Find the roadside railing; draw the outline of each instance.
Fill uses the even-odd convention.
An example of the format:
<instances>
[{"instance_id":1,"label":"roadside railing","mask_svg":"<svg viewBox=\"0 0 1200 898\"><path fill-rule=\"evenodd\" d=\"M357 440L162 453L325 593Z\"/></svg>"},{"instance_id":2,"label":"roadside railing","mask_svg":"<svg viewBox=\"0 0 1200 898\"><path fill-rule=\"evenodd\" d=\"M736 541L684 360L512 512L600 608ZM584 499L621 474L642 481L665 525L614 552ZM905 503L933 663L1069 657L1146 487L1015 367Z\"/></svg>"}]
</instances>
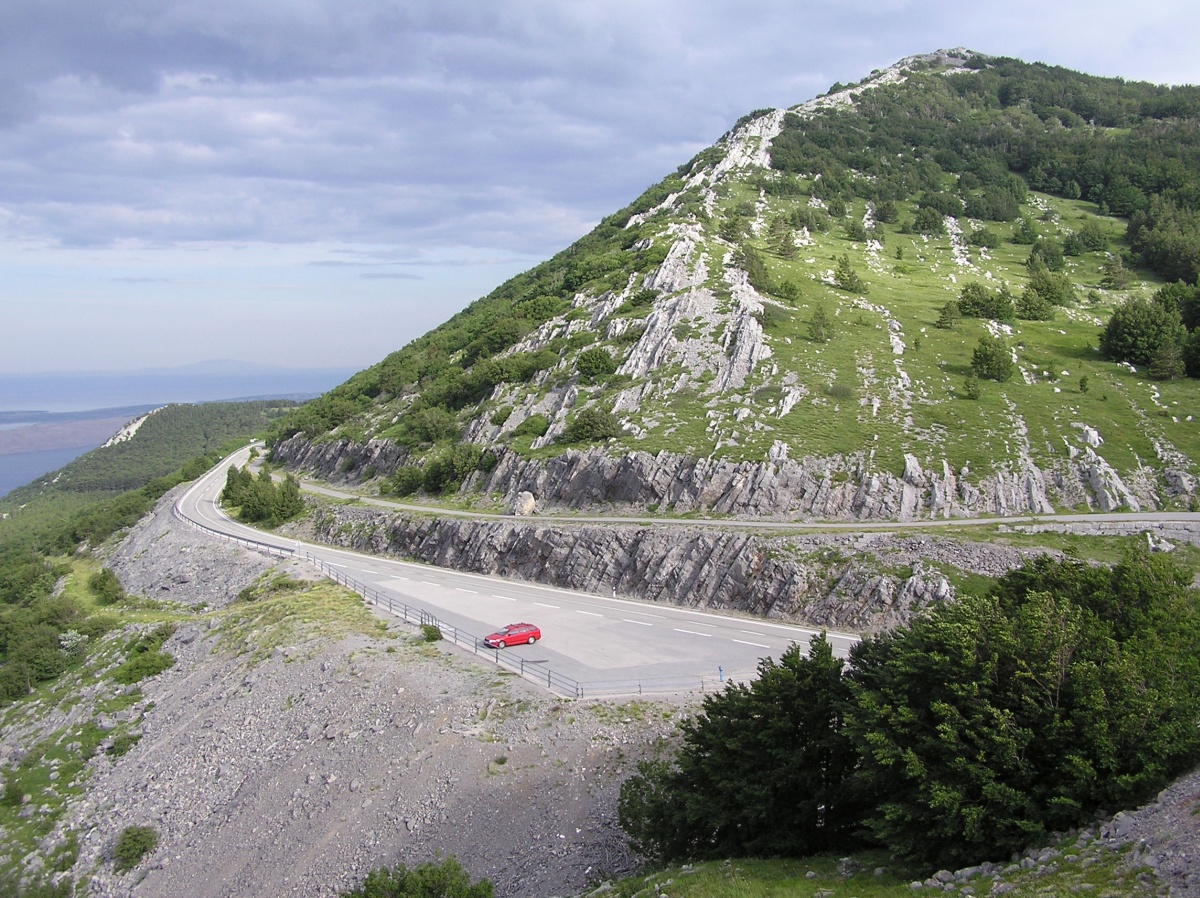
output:
<instances>
[{"instance_id":1,"label":"roadside railing","mask_svg":"<svg viewBox=\"0 0 1200 898\"><path fill-rule=\"evenodd\" d=\"M427 609L409 605L380 590L359 581L297 546L284 546L220 531L187 517L177 501L173 507L174 517L191 527L272 557L302 559L315 566L328 578L360 595L365 601L413 625L436 627L445 639L560 696L580 699L588 697L668 694L686 692L706 692L722 689L728 680L745 681L754 677L754 672L727 672L720 669L712 676L684 676L581 682L556 672L544 662L532 661L486 646L479 637L442 620Z\"/></svg>"},{"instance_id":2,"label":"roadside railing","mask_svg":"<svg viewBox=\"0 0 1200 898\"><path fill-rule=\"evenodd\" d=\"M409 605L382 591L356 580L309 553L305 552L303 558L337 583L359 594L369 604L385 609L391 614L415 625L436 627L444 638L490 660L496 665L510 670L560 695L577 698L584 697L580 682L555 672L543 662L532 662L486 646L478 636L441 620L427 609Z\"/></svg>"}]
</instances>

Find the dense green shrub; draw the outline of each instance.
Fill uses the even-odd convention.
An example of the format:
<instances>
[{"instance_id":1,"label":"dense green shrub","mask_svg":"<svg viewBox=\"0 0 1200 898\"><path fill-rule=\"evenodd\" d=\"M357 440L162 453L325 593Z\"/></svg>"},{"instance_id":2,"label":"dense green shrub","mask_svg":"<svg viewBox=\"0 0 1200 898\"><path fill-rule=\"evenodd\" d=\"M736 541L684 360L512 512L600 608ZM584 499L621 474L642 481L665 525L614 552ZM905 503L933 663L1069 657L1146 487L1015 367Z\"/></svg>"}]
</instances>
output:
<instances>
[{"instance_id":1,"label":"dense green shrub","mask_svg":"<svg viewBox=\"0 0 1200 898\"><path fill-rule=\"evenodd\" d=\"M170 668L174 665L175 659L169 654L161 651L162 645L174 634L175 626L164 624L141 636L128 648L126 661L112 671L112 676L115 681L124 685L131 685Z\"/></svg>"},{"instance_id":2,"label":"dense green shrub","mask_svg":"<svg viewBox=\"0 0 1200 898\"><path fill-rule=\"evenodd\" d=\"M971 365L972 370L979 378L1005 382L1011 379L1015 366L1013 361L1011 348L1003 338L989 335L982 335L973 353Z\"/></svg>"},{"instance_id":3,"label":"dense green shrub","mask_svg":"<svg viewBox=\"0 0 1200 898\"><path fill-rule=\"evenodd\" d=\"M290 474L276 484L268 468L264 466L256 479L247 466L239 469L231 465L227 472L226 483L221 494L222 502L236 508L239 519L253 523L265 522L274 527L303 513L305 507L298 481Z\"/></svg>"},{"instance_id":4,"label":"dense green shrub","mask_svg":"<svg viewBox=\"0 0 1200 898\"><path fill-rule=\"evenodd\" d=\"M965 317L973 317L1000 320L1008 320L1014 317L1014 304L1010 293L1005 288L994 292L976 281L962 286L957 304L960 314Z\"/></svg>"},{"instance_id":5,"label":"dense green shrub","mask_svg":"<svg viewBox=\"0 0 1200 898\"><path fill-rule=\"evenodd\" d=\"M731 683L723 692L705 696L701 713L683 726L683 745L673 763L659 761L640 764L638 774L622 785L618 810L620 822L636 850L664 862L742 856L799 856L854 847L854 834L865 809L847 784L857 760L841 723L852 699L849 685L843 676L843 661L833 657L831 646L823 635L813 638L807 657L795 643L778 660L760 660L757 678L748 684Z\"/></svg>"},{"instance_id":6,"label":"dense green shrub","mask_svg":"<svg viewBox=\"0 0 1200 898\"><path fill-rule=\"evenodd\" d=\"M539 413L535 413L528 416L517 425L512 432L514 437L527 436L531 436L535 438L543 436L548 431L550 422L544 414Z\"/></svg>"},{"instance_id":7,"label":"dense green shrub","mask_svg":"<svg viewBox=\"0 0 1200 898\"><path fill-rule=\"evenodd\" d=\"M1149 365L1166 342L1178 342L1182 340L1182 325L1178 311L1167 307L1162 303L1138 297L1131 297L1115 309L1100 337L1099 348L1107 358L1139 365Z\"/></svg>"},{"instance_id":8,"label":"dense green shrub","mask_svg":"<svg viewBox=\"0 0 1200 898\"><path fill-rule=\"evenodd\" d=\"M449 858L437 863L420 864L410 869L401 863L390 869L382 868L369 872L361 886L340 894L340 898L493 898L493 885L485 879L472 884L469 876L455 858Z\"/></svg>"},{"instance_id":9,"label":"dense green shrub","mask_svg":"<svg viewBox=\"0 0 1200 898\"><path fill-rule=\"evenodd\" d=\"M110 605L123 599L125 594L119 580L111 570L104 568L89 578L88 587L96 597L98 603L102 605Z\"/></svg>"},{"instance_id":10,"label":"dense green shrub","mask_svg":"<svg viewBox=\"0 0 1200 898\"><path fill-rule=\"evenodd\" d=\"M558 439L560 443L571 444L585 442L595 442L617 437L621 435L622 429L619 419L613 414L594 407L590 407L582 410L570 421Z\"/></svg>"},{"instance_id":11,"label":"dense green shrub","mask_svg":"<svg viewBox=\"0 0 1200 898\"><path fill-rule=\"evenodd\" d=\"M605 377L615 372L617 367L617 363L612 354L602 347L596 347L580 352L576 364L581 375L590 381L594 381Z\"/></svg>"},{"instance_id":12,"label":"dense green shrub","mask_svg":"<svg viewBox=\"0 0 1200 898\"><path fill-rule=\"evenodd\" d=\"M150 826L129 826L122 829L113 848L114 868L117 873L124 873L135 868L145 856L154 850L158 842L157 832Z\"/></svg>"},{"instance_id":13,"label":"dense green shrub","mask_svg":"<svg viewBox=\"0 0 1200 898\"><path fill-rule=\"evenodd\" d=\"M439 494L457 490L468 476L478 468L483 456L483 450L475 444L463 443L448 448L428 460L423 471L423 489L429 494Z\"/></svg>"},{"instance_id":14,"label":"dense green shrub","mask_svg":"<svg viewBox=\"0 0 1200 898\"><path fill-rule=\"evenodd\" d=\"M424 473L420 467L415 465L405 465L398 468L391 477L391 490L394 494L402 497L411 495L422 488L424 481Z\"/></svg>"},{"instance_id":15,"label":"dense green shrub","mask_svg":"<svg viewBox=\"0 0 1200 898\"><path fill-rule=\"evenodd\" d=\"M853 834L867 838L919 871L959 867L1016 851L1093 819L1098 810L1135 807L1200 758L1200 596L1171 558L1137 547L1112 569L1041 557L999 579L986 596L961 595L956 602L933 606L912 622L855 644L845 669L817 639L807 660L795 649L761 665L759 679L705 699L702 712L685 726L683 744L676 756L645 766L621 788L619 819L641 851L673 861L735 854L802 855L820 849L826 837L840 851Z\"/></svg>"}]
</instances>

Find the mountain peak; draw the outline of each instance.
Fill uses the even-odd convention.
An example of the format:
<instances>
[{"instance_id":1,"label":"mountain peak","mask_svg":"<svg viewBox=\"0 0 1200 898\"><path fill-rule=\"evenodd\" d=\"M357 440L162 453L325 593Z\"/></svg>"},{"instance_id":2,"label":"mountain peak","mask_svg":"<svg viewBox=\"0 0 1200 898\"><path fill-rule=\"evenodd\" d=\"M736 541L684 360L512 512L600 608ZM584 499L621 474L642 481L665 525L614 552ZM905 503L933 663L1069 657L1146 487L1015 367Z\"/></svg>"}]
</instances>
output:
<instances>
[{"instance_id":1,"label":"mountain peak","mask_svg":"<svg viewBox=\"0 0 1200 898\"><path fill-rule=\"evenodd\" d=\"M1187 407L1186 386L1170 378L1151 388L1138 370L1149 361L1096 352L1109 317L1168 278L1200 273L1200 237L1164 254L1166 235L1180 215L1200 216L1200 91L1131 84L956 49L913 56L799 106L751 112L718 141L561 254L527 272L289 420L275 451L304 465L313 439L344 438L347 478L362 470L383 490L445 489L448 482L508 497L523 490L572 506L620 500L644 507L832 517L938 516L1172 506L1194 493L1200 440L1173 409ZM1200 324L1200 301L1186 289L1160 305L1190 327ZM1153 173L1175 165L1180 184L1164 194ZM1145 234L1132 240L1124 216L1133 216ZM631 461L610 469L595 454ZM741 470L741 487L717 472Z\"/></svg>"}]
</instances>

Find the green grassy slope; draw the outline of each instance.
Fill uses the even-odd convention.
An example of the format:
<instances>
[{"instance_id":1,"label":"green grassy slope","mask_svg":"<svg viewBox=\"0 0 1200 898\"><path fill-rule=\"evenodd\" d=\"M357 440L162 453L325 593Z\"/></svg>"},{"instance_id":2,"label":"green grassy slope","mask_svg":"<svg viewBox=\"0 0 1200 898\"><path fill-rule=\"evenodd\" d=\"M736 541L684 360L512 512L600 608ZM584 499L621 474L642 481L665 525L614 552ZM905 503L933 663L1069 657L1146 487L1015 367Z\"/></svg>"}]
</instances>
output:
<instances>
[{"instance_id":1,"label":"green grassy slope","mask_svg":"<svg viewBox=\"0 0 1200 898\"><path fill-rule=\"evenodd\" d=\"M729 134L567 250L506 284L438 328L279 423L273 439L386 440L403 446L405 464L422 469L461 442L543 458L601 439L613 455L638 450L745 461L834 457L841 476L901 475L910 454L926 471L964 473L966 482L1036 470L1067 484L1054 497L1060 507L1087 508L1088 466L1122 483L1116 493L1160 505L1187 505L1192 491L1176 487L1200 471L1194 378L1152 379L1099 353L1101 333L1114 309L1181 276L1193 284L1200 269L1200 233L1188 227L1200 205L1200 90L1132 84L1004 59L911 58L863 83L789 110L762 110L743 119ZM1070 284L1050 309L1051 320L964 318L950 330L936 327L940 312L968 283L1007 288L1019 301L1037 282L1026 265L1036 242ZM1012 380L967 388L975 349L985 335L1000 335L1016 356ZM1175 339L1192 375L1200 374L1199 294L1178 310ZM582 430L572 424L588 408L611 424ZM814 317L831 323L826 339L815 339ZM839 263L860 282L838 284ZM371 468L361 479L392 473Z\"/></svg>"}]
</instances>

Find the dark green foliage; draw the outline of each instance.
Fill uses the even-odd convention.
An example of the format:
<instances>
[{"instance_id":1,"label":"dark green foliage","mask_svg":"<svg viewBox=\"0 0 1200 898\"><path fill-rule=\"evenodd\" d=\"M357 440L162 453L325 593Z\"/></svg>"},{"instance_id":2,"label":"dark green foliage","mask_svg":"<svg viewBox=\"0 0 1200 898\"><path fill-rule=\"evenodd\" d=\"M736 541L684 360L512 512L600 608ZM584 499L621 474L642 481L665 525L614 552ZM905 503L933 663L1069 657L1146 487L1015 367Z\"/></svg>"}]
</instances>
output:
<instances>
[{"instance_id":1,"label":"dark green foliage","mask_svg":"<svg viewBox=\"0 0 1200 898\"><path fill-rule=\"evenodd\" d=\"M1042 297L1036 290L1026 289L1016 302L1014 307L1015 317L1024 320L1039 320L1046 321L1053 320L1055 316L1055 309L1054 305Z\"/></svg>"},{"instance_id":2,"label":"dark green foliage","mask_svg":"<svg viewBox=\"0 0 1200 898\"><path fill-rule=\"evenodd\" d=\"M425 642L434 642L442 640L443 637L441 629L437 626L432 624L425 624L421 626L422 636Z\"/></svg>"},{"instance_id":3,"label":"dark green foliage","mask_svg":"<svg viewBox=\"0 0 1200 898\"><path fill-rule=\"evenodd\" d=\"M391 869L381 868L370 872L360 887L340 893L340 898L493 898L493 885L485 879L472 884L469 876L454 857L439 862L422 864L410 869L401 863Z\"/></svg>"},{"instance_id":4,"label":"dark green foliage","mask_svg":"<svg viewBox=\"0 0 1200 898\"><path fill-rule=\"evenodd\" d=\"M941 329L953 329L962 318L960 307L958 302L951 300L944 304L934 325Z\"/></svg>"},{"instance_id":5,"label":"dark green foliage","mask_svg":"<svg viewBox=\"0 0 1200 898\"><path fill-rule=\"evenodd\" d=\"M1169 312L1173 311L1179 314L1182 325L1190 332L1200 327L1200 287L1187 285L1181 282L1177 282L1161 287L1153 296L1154 302Z\"/></svg>"},{"instance_id":6,"label":"dark green foliage","mask_svg":"<svg viewBox=\"0 0 1200 898\"><path fill-rule=\"evenodd\" d=\"M424 481L424 474L420 466L410 465L405 465L396 469L391 478L391 493L402 497L411 495L422 488Z\"/></svg>"},{"instance_id":7,"label":"dark green foliage","mask_svg":"<svg viewBox=\"0 0 1200 898\"><path fill-rule=\"evenodd\" d=\"M407 445L430 445L441 441L457 439L462 432L456 418L449 410L436 406L417 408L403 418L403 433L397 441Z\"/></svg>"},{"instance_id":8,"label":"dark green foliage","mask_svg":"<svg viewBox=\"0 0 1200 898\"><path fill-rule=\"evenodd\" d=\"M117 873L123 873L133 869L140 863L143 857L153 851L157 845L158 839L157 832L150 826L129 826L122 829L113 848L114 868Z\"/></svg>"},{"instance_id":9,"label":"dark green foliage","mask_svg":"<svg viewBox=\"0 0 1200 898\"><path fill-rule=\"evenodd\" d=\"M843 847L853 835L868 835L916 872L959 867L1008 854L1094 819L1099 809L1134 808L1200 759L1200 596L1171 558L1136 547L1112 570L1044 556L1001 578L986 596L961 595L956 602L936 605L909 624L863 640L853 647L846 670L817 642L808 661L791 649L778 663L762 661L759 681L705 699L703 713L684 726L682 748L674 759L643 766L622 788L618 816L640 850L668 861L747 854L797 855Z\"/></svg>"},{"instance_id":10,"label":"dark green foliage","mask_svg":"<svg viewBox=\"0 0 1200 898\"><path fill-rule=\"evenodd\" d=\"M760 253L748 244L740 244L734 255L735 263L745 271L751 285L761 293L773 293L771 279L766 267L765 262Z\"/></svg>"},{"instance_id":11,"label":"dark green foliage","mask_svg":"<svg viewBox=\"0 0 1200 898\"><path fill-rule=\"evenodd\" d=\"M967 238L967 242L973 246L987 248L996 248L1000 246L1001 240L997 234L986 227L982 227L971 232Z\"/></svg>"},{"instance_id":12,"label":"dark green foliage","mask_svg":"<svg viewBox=\"0 0 1200 898\"><path fill-rule=\"evenodd\" d=\"M852 267L848 254L843 254L837 257L834 277L835 283L839 288L855 294L865 294L869 291L867 285Z\"/></svg>"},{"instance_id":13,"label":"dark green foliage","mask_svg":"<svg viewBox=\"0 0 1200 898\"><path fill-rule=\"evenodd\" d=\"M570 421L558 439L560 443L569 444L601 441L620 436L622 431L619 419L613 414L594 407L590 407L582 410Z\"/></svg>"},{"instance_id":14,"label":"dark green foliage","mask_svg":"<svg viewBox=\"0 0 1200 898\"><path fill-rule=\"evenodd\" d=\"M1179 339L1168 339L1161 344L1151 360L1147 373L1153 380L1171 380L1183 377L1185 373L1185 366L1183 348Z\"/></svg>"},{"instance_id":15,"label":"dark green foliage","mask_svg":"<svg viewBox=\"0 0 1200 898\"><path fill-rule=\"evenodd\" d=\"M615 372L617 367L617 362L609 351L601 347L595 347L584 351L577 358L576 365L581 375L591 382L601 379Z\"/></svg>"},{"instance_id":16,"label":"dark green foliage","mask_svg":"<svg viewBox=\"0 0 1200 898\"><path fill-rule=\"evenodd\" d=\"M787 324L791 319L791 315L785 307L771 302L764 302L762 308L755 316L765 331L773 331Z\"/></svg>"},{"instance_id":17,"label":"dark green foliage","mask_svg":"<svg viewBox=\"0 0 1200 898\"><path fill-rule=\"evenodd\" d=\"M96 597L98 604L109 605L124 599L125 594L117 577L111 570L105 568L94 574L89 578L88 587Z\"/></svg>"},{"instance_id":18,"label":"dark green foliage","mask_svg":"<svg viewBox=\"0 0 1200 898\"><path fill-rule=\"evenodd\" d=\"M1109 237L1102 224L1097 219L1089 217L1078 231L1072 232L1064 239L1063 248L1064 253L1069 256L1078 256L1088 252L1101 252L1107 249L1109 242Z\"/></svg>"},{"instance_id":19,"label":"dark green foliage","mask_svg":"<svg viewBox=\"0 0 1200 898\"><path fill-rule=\"evenodd\" d=\"M518 437L527 435L535 437L541 437L549 430L549 421L547 417L540 413L535 413L522 420L513 431L513 435Z\"/></svg>"},{"instance_id":20,"label":"dark green foliage","mask_svg":"<svg viewBox=\"0 0 1200 898\"><path fill-rule=\"evenodd\" d=\"M874 210L874 216L875 220L881 223L894 223L898 221L899 217L899 213L898 208L895 202L891 200L885 200L875 205Z\"/></svg>"},{"instance_id":21,"label":"dark green foliage","mask_svg":"<svg viewBox=\"0 0 1200 898\"><path fill-rule=\"evenodd\" d=\"M813 639L807 658L795 643L776 662L770 658L759 661L758 678L747 685L732 683L721 693L705 697L702 713L683 726L683 746L673 764L644 764L621 788L618 818L638 851L666 862L698 858L753 856L796 856L850 848L864 806L849 785L856 764L853 749L842 730L851 692L842 676L843 661L834 658L824 634Z\"/></svg>"},{"instance_id":22,"label":"dark green foliage","mask_svg":"<svg viewBox=\"0 0 1200 898\"><path fill-rule=\"evenodd\" d=\"M1165 558L1136 551L1111 571L1046 558L1002 579L989 597L965 597L889 634L867 638L851 651L855 703L848 729L860 748L862 789L880 798L867 826L891 850L925 865L954 867L1017 850L1085 821L1099 808L1133 807L1200 757L1200 737L1194 724L1200 707L1196 647L1200 638L1200 608L1182 573Z\"/></svg>"},{"instance_id":23,"label":"dark green foliage","mask_svg":"<svg viewBox=\"0 0 1200 898\"><path fill-rule=\"evenodd\" d=\"M1014 305L1011 295L1005 290L993 291L976 281L962 286L957 304L961 316L1001 320L1008 320L1014 317Z\"/></svg>"},{"instance_id":24,"label":"dark green foliage","mask_svg":"<svg viewBox=\"0 0 1200 898\"><path fill-rule=\"evenodd\" d=\"M618 314L627 314L632 312L643 313L649 310L659 295L657 291L650 289L643 289L631 295L622 305L618 310Z\"/></svg>"},{"instance_id":25,"label":"dark green foliage","mask_svg":"<svg viewBox=\"0 0 1200 898\"><path fill-rule=\"evenodd\" d=\"M1049 271L1061 271L1065 266L1065 258L1062 244L1052 240L1041 238L1032 247L1026 266L1032 271L1035 259L1040 261Z\"/></svg>"},{"instance_id":26,"label":"dark green foliage","mask_svg":"<svg viewBox=\"0 0 1200 898\"><path fill-rule=\"evenodd\" d=\"M1031 219L1027 216L1023 216L1014 230L1011 242L1020 245L1035 245L1039 238L1039 235L1035 226Z\"/></svg>"},{"instance_id":27,"label":"dark green foliage","mask_svg":"<svg viewBox=\"0 0 1200 898\"><path fill-rule=\"evenodd\" d=\"M1126 268L1121 255L1114 255L1104 261L1101 265L1102 278L1100 285L1106 289L1123 290L1129 287L1133 280L1133 273Z\"/></svg>"},{"instance_id":28,"label":"dark green foliage","mask_svg":"<svg viewBox=\"0 0 1200 898\"><path fill-rule=\"evenodd\" d=\"M479 446L468 443L461 443L445 449L428 460L423 471L423 489L429 494L439 494L457 490L471 473L477 470L483 457L483 451Z\"/></svg>"},{"instance_id":29,"label":"dark green foliage","mask_svg":"<svg viewBox=\"0 0 1200 898\"><path fill-rule=\"evenodd\" d=\"M0 549L0 603L7 605L29 605L38 599L49 596L57 578L62 571L33 549L21 546L5 546Z\"/></svg>"},{"instance_id":30,"label":"dark green foliage","mask_svg":"<svg viewBox=\"0 0 1200 898\"><path fill-rule=\"evenodd\" d=\"M264 523L275 526L293 518L303 512L305 508L298 481L290 474L278 483L274 481L268 469L264 467L257 478L246 467L239 469L231 466L227 473L226 484L221 494L221 502L238 509L238 516L241 520L254 523Z\"/></svg>"},{"instance_id":31,"label":"dark green foliage","mask_svg":"<svg viewBox=\"0 0 1200 898\"><path fill-rule=\"evenodd\" d=\"M973 371L967 375L964 384L964 397L969 400L976 401L982 397L982 388L979 379Z\"/></svg>"},{"instance_id":32,"label":"dark green foliage","mask_svg":"<svg viewBox=\"0 0 1200 898\"><path fill-rule=\"evenodd\" d=\"M945 226L943 214L931 207L919 208L912 223L912 230L917 233L935 236L945 234Z\"/></svg>"},{"instance_id":33,"label":"dark green foliage","mask_svg":"<svg viewBox=\"0 0 1200 898\"><path fill-rule=\"evenodd\" d=\"M823 232L828 230L830 225L830 217L825 210L808 206L800 206L792 210L789 221L793 228L805 228L811 232Z\"/></svg>"},{"instance_id":34,"label":"dark green foliage","mask_svg":"<svg viewBox=\"0 0 1200 898\"><path fill-rule=\"evenodd\" d=\"M1142 263L1172 280L1181 280L1195 284L1200 274L1200 199L1192 194L1187 208L1181 208L1177 200L1164 197L1153 197L1146 208L1138 211L1131 216L1126 237Z\"/></svg>"},{"instance_id":35,"label":"dark green foliage","mask_svg":"<svg viewBox=\"0 0 1200 898\"><path fill-rule=\"evenodd\" d=\"M127 660L115 669L112 674L114 681L126 685L132 685L147 677L153 676L173 666L176 660L167 653L161 651L162 645L173 635L175 628L171 625L162 625L138 638L128 647Z\"/></svg>"},{"instance_id":36,"label":"dark green foliage","mask_svg":"<svg viewBox=\"0 0 1200 898\"><path fill-rule=\"evenodd\" d=\"M1003 338L987 335L982 335L973 353L971 367L974 374L979 378L1005 382L1011 379L1015 367L1012 357L1011 349Z\"/></svg>"},{"instance_id":37,"label":"dark green foliage","mask_svg":"<svg viewBox=\"0 0 1200 898\"><path fill-rule=\"evenodd\" d=\"M156 478L171 475L195 457L212 455L214 461L231 442L240 442L251 435L265 431L273 419L294 408L296 403L288 401L255 401L235 403L209 403L197 405L169 405L148 415L131 439L92 451L72 462L55 479L53 490L77 493L84 492L115 493L140 488ZM194 470L187 479L192 479L211 466L211 461L199 470Z\"/></svg>"},{"instance_id":38,"label":"dark green foliage","mask_svg":"<svg viewBox=\"0 0 1200 898\"><path fill-rule=\"evenodd\" d=\"M1053 270L1046 263L1043 256L1036 252L1038 248L1050 245L1045 241L1039 241L1027 262L1028 278L1027 289L1034 291L1046 301L1054 305L1068 305L1076 299L1075 288L1065 273Z\"/></svg>"},{"instance_id":39,"label":"dark green foliage","mask_svg":"<svg viewBox=\"0 0 1200 898\"><path fill-rule=\"evenodd\" d=\"M1109 359L1128 362L1137 365L1149 365L1165 344L1172 341L1180 343L1182 326L1178 311L1167 307L1161 303L1139 297L1130 297L1114 311L1099 340L1100 351Z\"/></svg>"},{"instance_id":40,"label":"dark green foliage","mask_svg":"<svg viewBox=\"0 0 1200 898\"><path fill-rule=\"evenodd\" d=\"M823 305L817 305L809 321L807 330L809 339L814 342L824 343L831 339L833 332L832 322Z\"/></svg>"}]
</instances>

